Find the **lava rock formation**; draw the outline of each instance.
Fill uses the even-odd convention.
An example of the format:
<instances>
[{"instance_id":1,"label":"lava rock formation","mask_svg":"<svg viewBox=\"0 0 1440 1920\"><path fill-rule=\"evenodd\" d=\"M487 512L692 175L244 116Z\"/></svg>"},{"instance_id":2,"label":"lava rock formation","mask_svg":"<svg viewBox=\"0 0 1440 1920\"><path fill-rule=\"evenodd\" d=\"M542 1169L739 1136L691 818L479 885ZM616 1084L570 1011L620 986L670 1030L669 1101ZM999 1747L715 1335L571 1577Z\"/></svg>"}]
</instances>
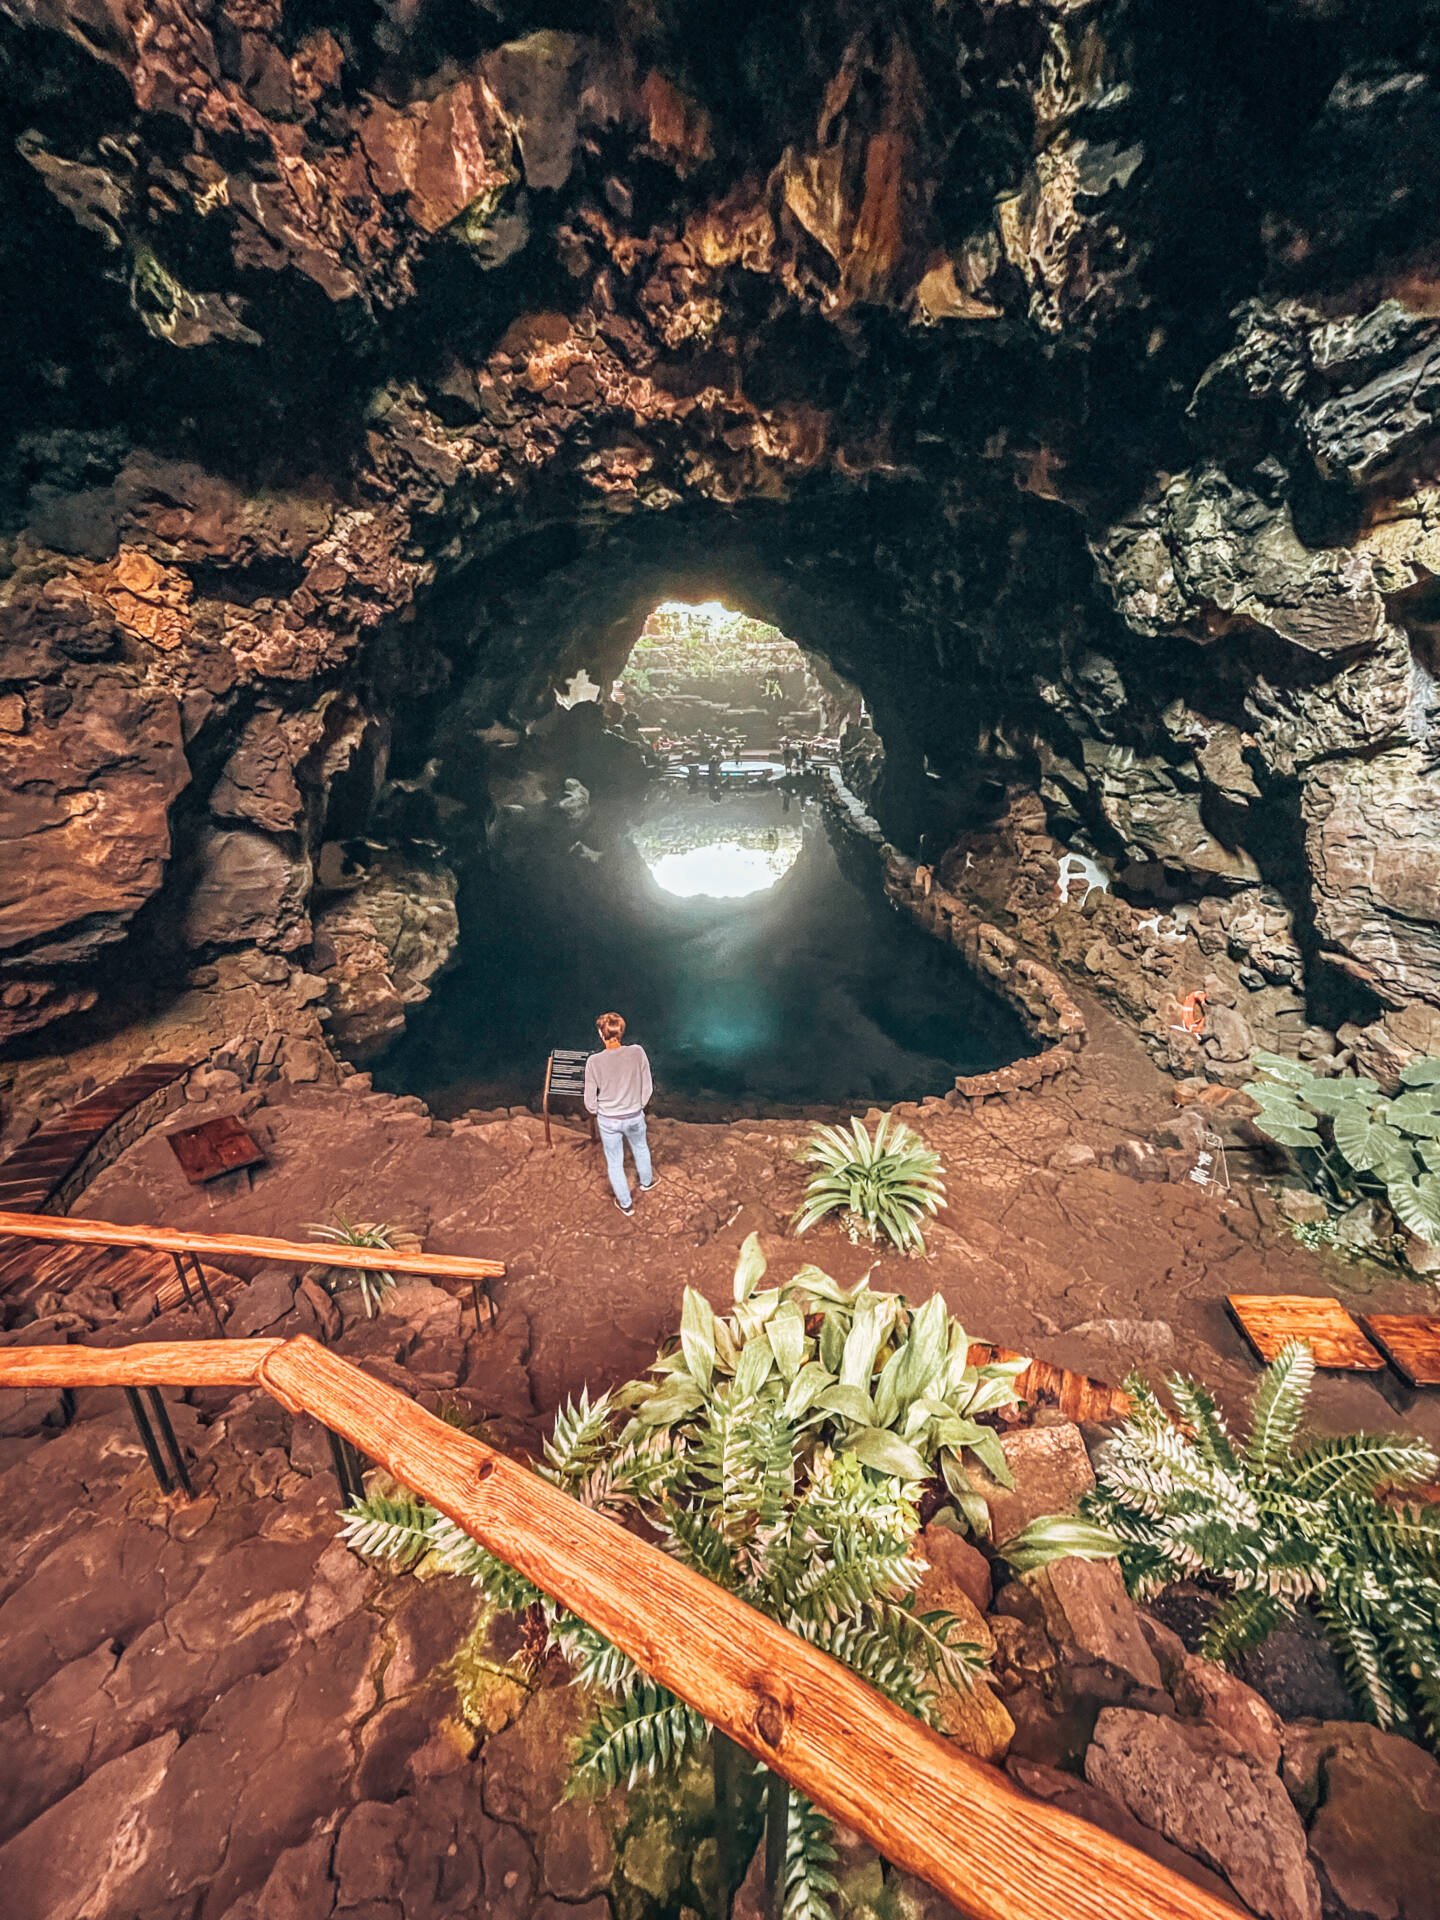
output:
<instances>
[{"instance_id":1,"label":"lava rock formation","mask_svg":"<svg viewBox=\"0 0 1440 1920\"><path fill-rule=\"evenodd\" d=\"M0 492L0 1034L124 1017L128 999L234 983L383 1043L454 943L453 877L534 738L587 730L554 696L581 671L606 685L660 598L718 599L790 633L864 693L887 751L875 808L896 841L976 830L1038 794L1047 833L1102 857L1138 908L1193 905L1247 988L1281 991L1315 1035L1384 1073L1440 1040L1440 838L1433 823L1440 604L1439 10L1427 0L1222 0L1155 10L1127 0L734 0L719 4L300 0L3 0L1 170L8 409ZM375 872L346 864L357 839L375 849Z\"/></svg>"}]
</instances>

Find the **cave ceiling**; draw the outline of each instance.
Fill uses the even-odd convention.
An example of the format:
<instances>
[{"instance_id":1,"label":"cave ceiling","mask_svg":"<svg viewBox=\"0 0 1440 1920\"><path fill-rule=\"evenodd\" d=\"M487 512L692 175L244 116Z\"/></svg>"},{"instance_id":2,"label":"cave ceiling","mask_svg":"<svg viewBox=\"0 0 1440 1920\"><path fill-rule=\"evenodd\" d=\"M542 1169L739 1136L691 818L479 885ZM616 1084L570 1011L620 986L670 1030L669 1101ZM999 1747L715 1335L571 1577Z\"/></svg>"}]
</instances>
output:
<instances>
[{"instance_id":1,"label":"cave ceiling","mask_svg":"<svg viewBox=\"0 0 1440 1920\"><path fill-rule=\"evenodd\" d=\"M1150 858L1195 892L1280 883L1315 933L1316 964L1359 985L1410 1044L1440 1043L1440 865L1433 822L1440 416L1440 7L1322 0L1228 0L1158 8L1116 0L799 0L799 4L538 4L0 0L0 176L6 408L0 487L0 1031L22 1036L93 1003L114 967L145 951L305 953L320 844L346 818L467 734L508 737L543 717L557 676L615 668L658 598L717 598L779 625L865 691L894 753L960 776L985 751L1044 794L1053 825L1117 858Z\"/></svg>"}]
</instances>

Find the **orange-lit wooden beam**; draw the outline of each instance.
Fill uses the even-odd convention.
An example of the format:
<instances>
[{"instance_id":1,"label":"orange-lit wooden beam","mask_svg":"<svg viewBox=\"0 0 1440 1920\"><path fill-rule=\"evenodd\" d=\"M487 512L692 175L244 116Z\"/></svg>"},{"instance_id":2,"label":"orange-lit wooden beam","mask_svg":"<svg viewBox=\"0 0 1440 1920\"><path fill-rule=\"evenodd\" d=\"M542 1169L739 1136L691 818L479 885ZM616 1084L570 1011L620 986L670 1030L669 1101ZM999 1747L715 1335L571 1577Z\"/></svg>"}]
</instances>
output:
<instances>
[{"instance_id":1,"label":"orange-lit wooden beam","mask_svg":"<svg viewBox=\"0 0 1440 1920\"><path fill-rule=\"evenodd\" d=\"M202 1257L242 1257L285 1263L413 1274L436 1278L484 1279L504 1276L504 1263L468 1257L350 1247L321 1241L297 1242L253 1236L189 1233L153 1226L136 1227L80 1218L0 1211L0 1234L62 1244L133 1248L168 1253L192 1253Z\"/></svg>"},{"instance_id":2,"label":"orange-lit wooden beam","mask_svg":"<svg viewBox=\"0 0 1440 1920\"><path fill-rule=\"evenodd\" d=\"M0 1348L0 1388L123 1386L240 1386L260 1384L260 1362L284 1342L276 1338L139 1343L109 1349L77 1345Z\"/></svg>"},{"instance_id":3,"label":"orange-lit wooden beam","mask_svg":"<svg viewBox=\"0 0 1440 1920\"><path fill-rule=\"evenodd\" d=\"M1103 1831L1022 1793L995 1769L965 1754L883 1698L847 1668L641 1539L308 1338L232 1344L263 1348L255 1378L289 1410L318 1418L625 1651L641 1668L874 1845L883 1856L929 1882L972 1920L1235 1920L1236 1909ZM140 1364L147 1385L164 1365L130 1349L0 1349L0 1386L38 1383L36 1367L57 1385L83 1354L87 1384L125 1380L123 1369ZM218 1342L169 1347L186 1384L195 1383L194 1353L208 1347L218 1368L231 1358Z\"/></svg>"}]
</instances>

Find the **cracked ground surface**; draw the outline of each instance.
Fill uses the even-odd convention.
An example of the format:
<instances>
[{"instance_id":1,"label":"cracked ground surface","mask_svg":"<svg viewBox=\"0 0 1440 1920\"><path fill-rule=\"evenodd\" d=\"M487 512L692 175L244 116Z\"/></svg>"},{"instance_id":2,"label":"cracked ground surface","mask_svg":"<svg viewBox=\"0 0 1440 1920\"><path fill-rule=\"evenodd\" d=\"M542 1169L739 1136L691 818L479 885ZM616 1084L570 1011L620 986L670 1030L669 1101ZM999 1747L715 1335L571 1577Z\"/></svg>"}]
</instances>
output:
<instances>
[{"instance_id":1,"label":"cracked ground surface","mask_svg":"<svg viewBox=\"0 0 1440 1920\"><path fill-rule=\"evenodd\" d=\"M70 1424L0 1439L0 1882L15 1920L417 1920L470 1913L602 1920L627 1815L558 1805L568 1693L516 1663L520 1649L458 1582L391 1579L361 1565L335 1542L336 1489L322 1433L256 1394L170 1396L180 1441L194 1453L195 1499L168 1502L154 1488L119 1394L81 1394ZM439 1130L416 1102L340 1090L278 1091L251 1119L272 1157L262 1172L198 1191L185 1186L158 1132L138 1142L92 1184L78 1210L95 1217L291 1235L334 1212L412 1227L430 1249L503 1258L495 1323L477 1332L469 1298L408 1283L374 1322L272 1268L253 1272L229 1311L233 1332L315 1331L433 1405L452 1404L506 1447L531 1446L561 1399L629 1377L673 1329L686 1282L722 1300L743 1235L758 1231L777 1275L809 1258L853 1281L874 1257L827 1228L796 1244L784 1231L804 1179L793 1158L803 1126L755 1119L721 1127L655 1119L651 1130L660 1182L626 1221L612 1207L597 1151L567 1131L549 1151L533 1115L485 1116ZM1389 1275L1301 1248L1280 1228L1264 1189L1238 1184L1228 1197L1128 1179L1104 1163L1117 1142L1158 1125L1171 1110L1169 1088L1120 1029L1096 1013L1081 1068L1041 1093L970 1113L936 1104L904 1110L944 1158L951 1198L922 1261L880 1257L877 1281L922 1297L937 1286L972 1333L1114 1380L1132 1367L1192 1369L1237 1407L1255 1372L1222 1307L1227 1291L1337 1292L1362 1307L1425 1307L1434 1296ZM1440 1397L1416 1398L1389 1376L1322 1378L1314 1410L1329 1426L1402 1425L1440 1438ZM171 1313L144 1329L149 1337L188 1333L185 1316ZM1063 1171L1078 1143L1100 1159Z\"/></svg>"}]
</instances>

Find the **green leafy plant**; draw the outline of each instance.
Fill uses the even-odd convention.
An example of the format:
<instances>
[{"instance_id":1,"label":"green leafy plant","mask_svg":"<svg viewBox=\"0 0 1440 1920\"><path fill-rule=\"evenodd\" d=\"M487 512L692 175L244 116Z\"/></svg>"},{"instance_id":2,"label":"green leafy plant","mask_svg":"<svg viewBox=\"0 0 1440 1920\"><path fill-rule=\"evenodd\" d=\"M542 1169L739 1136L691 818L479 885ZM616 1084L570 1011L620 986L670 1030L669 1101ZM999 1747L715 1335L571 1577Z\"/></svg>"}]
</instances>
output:
<instances>
[{"instance_id":1,"label":"green leafy plant","mask_svg":"<svg viewBox=\"0 0 1440 1920\"><path fill-rule=\"evenodd\" d=\"M1417 1731L1432 1746L1440 1742L1440 1509L1398 1501L1397 1496L1440 1476L1440 1456L1421 1439L1360 1433L1324 1437L1301 1429L1315 1368L1309 1349L1297 1341L1284 1349L1257 1384L1245 1441L1234 1440L1208 1392L1178 1375L1168 1382L1183 1426L1175 1423L1145 1384L1132 1380L1133 1409L1098 1455L1096 1489L1082 1499L1079 1516L1039 1518L1002 1550L1021 1573L1066 1554L1117 1558L1132 1594L1142 1601L1179 1579L1201 1579L1225 1594L1208 1628L1203 1651L1222 1660L1258 1643L1283 1622L1303 1613L1315 1619L1337 1651L1359 1699L1382 1728Z\"/></svg>"},{"instance_id":2,"label":"green leafy plant","mask_svg":"<svg viewBox=\"0 0 1440 1920\"><path fill-rule=\"evenodd\" d=\"M937 1212L946 1198L941 1161L911 1129L887 1114L878 1122L873 1139L860 1119L852 1119L847 1126L823 1125L814 1130L801 1159L819 1169L809 1180L792 1224L801 1235L834 1212L843 1216L853 1239L877 1240L882 1233L901 1251L924 1251L923 1218Z\"/></svg>"},{"instance_id":3,"label":"green leafy plant","mask_svg":"<svg viewBox=\"0 0 1440 1920\"><path fill-rule=\"evenodd\" d=\"M1013 1401L1016 1364L970 1365L968 1339L937 1294L917 1309L895 1295L842 1286L813 1266L778 1287L761 1288L765 1258L752 1234L740 1253L731 1314L719 1317L699 1293L686 1289L678 1343L663 1350L647 1375L593 1401L584 1394L557 1416L540 1471L574 1498L644 1532L671 1555L846 1664L910 1713L935 1723L945 1691L972 1685L985 1660L953 1614L917 1608L919 1500L926 1487L949 1495L965 1515L984 1515L964 1468L972 1452L999 1478L1010 1479L996 1434L978 1416ZM602 1791L644 1777L672 1774L711 1739L703 1716L645 1675L601 1634L556 1604L421 1500L401 1488L377 1484L343 1516L343 1535L358 1552L404 1569L429 1564L474 1579L502 1608L537 1610L576 1680L600 1698L574 1753L571 1791ZM784 1822L783 1908L788 1920L829 1920L833 1828L825 1815L762 1768L754 1778ZM736 1750L720 1740L715 1753L717 1780L738 1773ZM718 1807L719 1820L736 1824L735 1806Z\"/></svg>"},{"instance_id":4,"label":"green leafy plant","mask_svg":"<svg viewBox=\"0 0 1440 1920\"><path fill-rule=\"evenodd\" d=\"M1337 1237L1336 1224L1334 1219L1287 1221L1287 1228L1293 1239L1301 1245L1313 1250L1323 1247L1337 1248Z\"/></svg>"},{"instance_id":5,"label":"green leafy plant","mask_svg":"<svg viewBox=\"0 0 1440 1920\"><path fill-rule=\"evenodd\" d=\"M1429 1245L1440 1245L1440 1058L1419 1058L1403 1068L1399 1094L1384 1096L1375 1080L1362 1076L1320 1076L1298 1060L1262 1051L1253 1057L1259 1076L1245 1088L1260 1106L1254 1123L1270 1140L1293 1151L1313 1186L1337 1212L1368 1196L1384 1201L1400 1225Z\"/></svg>"},{"instance_id":6,"label":"green leafy plant","mask_svg":"<svg viewBox=\"0 0 1440 1920\"><path fill-rule=\"evenodd\" d=\"M311 1237L331 1244L395 1252L394 1239L397 1229L384 1223L354 1223L337 1213L334 1224L309 1223L306 1228ZM327 1283L332 1292L341 1287L355 1286L359 1289L367 1317L374 1317L385 1293L396 1285L394 1273L381 1269L335 1269Z\"/></svg>"}]
</instances>

